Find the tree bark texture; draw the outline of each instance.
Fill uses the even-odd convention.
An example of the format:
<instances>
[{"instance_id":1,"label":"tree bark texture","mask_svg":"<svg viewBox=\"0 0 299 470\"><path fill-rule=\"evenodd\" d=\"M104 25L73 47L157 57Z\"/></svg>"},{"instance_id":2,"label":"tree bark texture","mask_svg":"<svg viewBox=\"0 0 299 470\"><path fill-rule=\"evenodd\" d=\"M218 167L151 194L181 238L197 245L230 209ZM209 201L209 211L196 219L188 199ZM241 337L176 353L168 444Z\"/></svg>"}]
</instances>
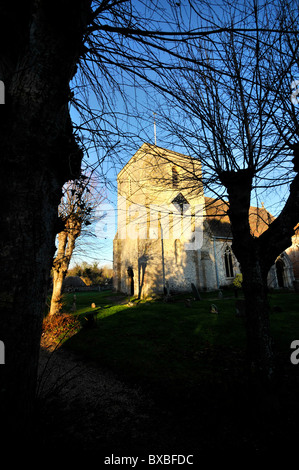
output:
<instances>
[{"instance_id":1,"label":"tree bark texture","mask_svg":"<svg viewBox=\"0 0 299 470\"><path fill-rule=\"evenodd\" d=\"M1 55L0 66L0 79L5 83L5 105L0 108L1 206L0 254L1 265L0 300L0 339L5 343L5 363L0 370L0 401L1 425L7 437L21 436L26 438L34 402L42 322L50 270L55 250L55 235L59 231L58 208L62 193L61 189L64 182L79 175L82 154L74 138L68 109L69 93L69 83L73 75L82 50L82 40L90 11L90 1L59 1L42 1L20 2L17 8L10 2L3 2L0 8L0 37L2 45L7 45Z\"/></svg>"},{"instance_id":2,"label":"tree bark texture","mask_svg":"<svg viewBox=\"0 0 299 470\"><path fill-rule=\"evenodd\" d=\"M250 198L252 187L253 171L248 170L229 171L223 172L220 176L222 182L228 190L229 200L229 213L233 236L232 248L240 264L243 280L242 285L245 301L247 344L247 357L249 365L256 376L267 381L274 376L274 367L272 341L270 330L270 324L268 296L267 277L270 268L274 263L276 259L285 249L291 245L291 238L294 234L294 227L298 224L299 204L299 175L295 176L290 188L290 195L280 215L260 237L256 238L251 234L249 220ZM294 153L294 171L298 171L299 152L295 148Z\"/></svg>"},{"instance_id":3,"label":"tree bark texture","mask_svg":"<svg viewBox=\"0 0 299 470\"><path fill-rule=\"evenodd\" d=\"M252 180L252 173L248 170L240 170L237 172L226 172L222 174L222 182L227 187L229 196L229 214L233 236L232 248L240 264L243 280L242 284L245 301L247 344L247 358L251 369L260 374L266 376L271 376L273 368L272 362L273 358L269 320L269 310L267 294L267 272L265 273L263 267L263 257L258 249L257 240L250 233L249 215Z\"/></svg>"},{"instance_id":4,"label":"tree bark texture","mask_svg":"<svg viewBox=\"0 0 299 470\"><path fill-rule=\"evenodd\" d=\"M53 271L53 288L49 316L60 314L62 310L62 300L63 282L66 276L74 249L76 240L81 232L81 222L79 217L76 214L69 216L66 222L65 230L58 234L58 243L57 254L54 260L52 271Z\"/></svg>"},{"instance_id":5,"label":"tree bark texture","mask_svg":"<svg viewBox=\"0 0 299 470\"><path fill-rule=\"evenodd\" d=\"M243 275L243 279L242 286L245 300L246 318L247 350L247 361L250 368L250 372L265 381L272 379L274 372L274 367L272 341L270 326L270 308L268 300L267 273L263 268L262 257L254 253L254 251L249 251L251 258L249 262L241 262L241 268Z\"/></svg>"}]
</instances>

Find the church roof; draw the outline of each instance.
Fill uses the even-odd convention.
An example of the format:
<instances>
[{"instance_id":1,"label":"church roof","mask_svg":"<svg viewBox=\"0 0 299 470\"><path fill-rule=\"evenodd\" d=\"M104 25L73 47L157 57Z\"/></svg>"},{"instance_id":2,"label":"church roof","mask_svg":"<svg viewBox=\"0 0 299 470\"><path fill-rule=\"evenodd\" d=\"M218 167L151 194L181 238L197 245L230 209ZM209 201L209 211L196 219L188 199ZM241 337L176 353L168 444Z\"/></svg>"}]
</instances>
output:
<instances>
[{"instance_id":1,"label":"church roof","mask_svg":"<svg viewBox=\"0 0 299 470\"><path fill-rule=\"evenodd\" d=\"M205 196L206 219L213 236L224 238L232 238L231 226L229 217L227 213L229 206L228 202L218 199L206 197ZM249 220L252 236L258 237L266 230L274 219L274 217L264 208L250 207L249 216Z\"/></svg>"}]
</instances>

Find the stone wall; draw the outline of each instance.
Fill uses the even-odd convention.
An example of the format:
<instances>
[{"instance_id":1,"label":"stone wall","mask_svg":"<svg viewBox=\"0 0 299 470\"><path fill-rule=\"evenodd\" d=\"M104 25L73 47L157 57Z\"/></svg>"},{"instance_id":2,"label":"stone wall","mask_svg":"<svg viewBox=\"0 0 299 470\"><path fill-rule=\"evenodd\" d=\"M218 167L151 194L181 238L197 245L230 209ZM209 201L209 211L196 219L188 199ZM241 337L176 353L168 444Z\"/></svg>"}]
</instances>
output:
<instances>
[{"instance_id":1,"label":"stone wall","mask_svg":"<svg viewBox=\"0 0 299 470\"><path fill-rule=\"evenodd\" d=\"M129 295L133 292L143 298L154 293L162 294L166 284L171 291L181 292L186 291L191 292L192 283L200 290L212 290L231 285L236 274L240 273L239 265L231 250L232 236L216 236L207 220L204 195L201 183L201 166L200 161L144 143L118 175L118 228L114 243L114 288ZM293 265L299 278L299 240L294 240L292 248L288 252L293 261ZM286 285L290 286L293 281L289 260L284 258L285 269L284 276ZM275 266L269 275L269 282L278 286ZM229 221L216 226L223 231L229 225ZM194 238L198 241L198 245L190 245ZM230 256L230 270L225 261ZM183 212L186 207L190 208L188 212ZM188 220L187 226L183 224Z\"/></svg>"}]
</instances>

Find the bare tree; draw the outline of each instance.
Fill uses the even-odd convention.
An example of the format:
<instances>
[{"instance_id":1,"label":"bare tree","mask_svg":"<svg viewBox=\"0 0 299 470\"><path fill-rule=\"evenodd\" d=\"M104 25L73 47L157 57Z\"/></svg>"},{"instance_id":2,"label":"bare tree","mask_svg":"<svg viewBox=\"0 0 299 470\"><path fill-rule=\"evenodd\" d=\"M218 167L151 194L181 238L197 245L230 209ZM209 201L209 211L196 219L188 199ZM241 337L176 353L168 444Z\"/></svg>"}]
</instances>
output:
<instances>
[{"instance_id":1,"label":"bare tree","mask_svg":"<svg viewBox=\"0 0 299 470\"><path fill-rule=\"evenodd\" d=\"M248 357L251 368L264 377L273 377L273 354L270 330L267 279L268 272L278 256L290 245L299 216L299 156L298 111L294 92L291 100L291 85L299 74L298 65L298 34L297 30L298 2L265 2L260 6L256 1L232 7L231 2L224 2L214 10L206 5L206 18L213 18L220 30L211 38L178 46L189 61L182 61L180 70L162 70L160 84L169 105L165 114L161 108L159 126L176 138L176 143L192 156L198 158L203 164L202 181L193 181L194 187L202 183L218 197L227 199L229 204L228 210L233 236L233 250L239 262L243 276L243 288L246 304L246 326L248 342ZM268 193L272 194L280 188L289 193L281 212L262 235L256 238L250 230L249 215L251 202L255 197L259 201ZM203 17L203 10L199 11L200 2L192 3L198 16Z\"/></svg>"},{"instance_id":2,"label":"bare tree","mask_svg":"<svg viewBox=\"0 0 299 470\"><path fill-rule=\"evenodd\" d=\"M57 251L53 263L52 271L53 275L53 288L49 315L55 315L60 313L62 308L62 294L63 282L66 276L75 247L77 238L81 235L84 228L89 226L96 221L95 211L103 199L103 195L99 194L95 177L89 177L82 175L79 179L69 182L64 185L64 193L59 208L59 216L64 224L64 230L58 233L57 238Z\"/></svg>"},{"instance_id":3,"label":"bare tree","mask_svg":"<svg viewBox=\"0 0 299 470\"><path fill-rule=\"evenodd\" d=\"M83 154L97 153L100 163L109 149L115 149L122 134L116 115L116 107L120 110L119 116L125 117L128 92L143 77L151 83L150 71L165 64L166 55L161 59L157 56L170 50L164 40L176 36L175 25L161 10L157 2L133 2L129 0L62 0L44 1L31 0L17 4L5 1L0 6L0 37L3 48L0 61L0 79L5 85L5 106L1 106L1 211L3 226L0 237L1 281L1 318L0 339L5 344L6 364L1 369L1 394L0 411L2 415L2 425L8 437L18 432L26 436L33 404L35 390L43 312L50 270L55 250L55 236L62 228L57 215L57 209L60 202L64 183L79 178ZM74 113L79 119L74 133ZM116 165L119 153L114 152Z\"/></svg>"},{"instance_id":4,"label":"bare tree","mask_svg":"<svg viewBox=\"0 0 299 470\"><path fill-rule=\"evenodd\" d=\"M125 130L121 131L115 110L118 106L120 118L126 116L126 107L131 103L127 93L143 79L150 85L156 85L156 73L164 67L171 69L180 57L180 50L172 47L179 38L183 46L189 38L208 37L218 30L211 20L207 27L196 29L188 20L177 29L176 17L181 3L152 1L108 0L52 0L30 0L17 4L5 0L0 7L0 37L3 48L0 61L0 78L5 84L5 106L1 106L1 211L3 226L0 237L1 281L1 321L0 338L6 348L6 364L1 369L1 401L2 425L9 437L17 432L26 436L35 392L42 318L50 270L55 250L55 236L62 228L57 215L64 183L79 177L83 155L95 152L100 163L107 152L117 165L119 153L114 150L122 136L131 137ZM74 131L74 114L79 120ZM188 66L196 63L189 59Z\"/></svg>"}]
</instances>

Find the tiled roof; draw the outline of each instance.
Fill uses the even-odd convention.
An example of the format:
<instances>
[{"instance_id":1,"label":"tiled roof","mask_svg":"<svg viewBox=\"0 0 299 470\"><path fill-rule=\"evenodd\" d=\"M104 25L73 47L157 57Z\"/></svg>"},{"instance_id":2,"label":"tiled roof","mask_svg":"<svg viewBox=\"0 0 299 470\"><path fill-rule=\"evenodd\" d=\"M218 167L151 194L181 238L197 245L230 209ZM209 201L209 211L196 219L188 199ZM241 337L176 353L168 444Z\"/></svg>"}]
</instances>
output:
<instances>
[{"instance_id":1,"label":"tiled roof","mask_svg":"<svg viewBox=\"0 0 299 470\"><path fill-rule=\"evenodd\" d=\"M211 231L214 236L226 238L232 237L230 221L227 211L229 206L227 202L220 199L216 199L205 197L205 202L207 222ZM264 207L260 208L250 207L249 217L249 221L251 229L251 233L256 237L260 236L268 227L274 218Z\"/></svg>"}]
</instances>

